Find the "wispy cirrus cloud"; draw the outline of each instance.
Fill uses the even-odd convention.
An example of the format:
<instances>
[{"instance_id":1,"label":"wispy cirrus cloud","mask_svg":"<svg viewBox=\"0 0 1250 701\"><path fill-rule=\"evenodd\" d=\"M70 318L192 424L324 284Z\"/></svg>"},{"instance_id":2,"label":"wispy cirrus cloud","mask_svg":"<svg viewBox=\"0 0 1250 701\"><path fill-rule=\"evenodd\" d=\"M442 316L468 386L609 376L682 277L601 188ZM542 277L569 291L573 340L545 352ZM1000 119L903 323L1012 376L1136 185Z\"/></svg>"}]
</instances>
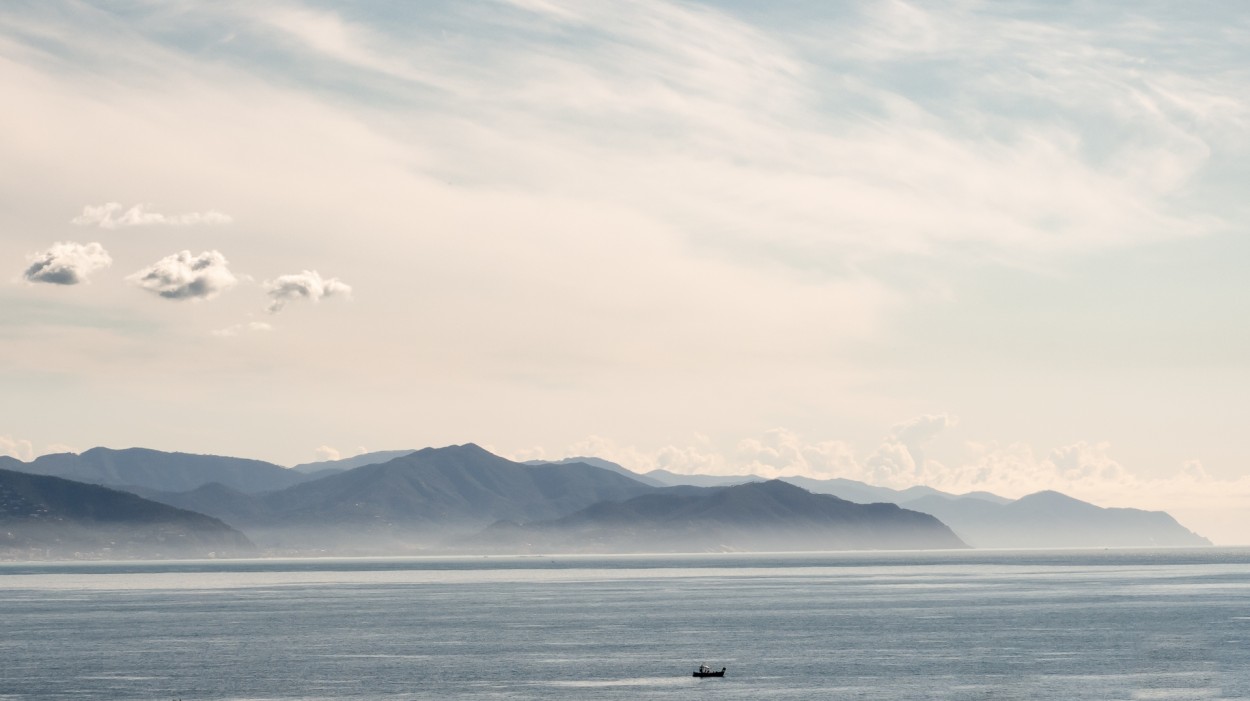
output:
<instances>
[{"instance_id":1,"label":"wispy cirrus cloud","mask_svg":"<svg viewBox=\"0 0 1250 701\"><path fill-rule=\"evenodd\" d=\"M137 204L127 209L117 202L109 202L102 205L84 207L82 214L72 219L71 223L81 226L93 226L105 229L115 229L127 227L159 225L176 226L188 226L204 224L229 224L234 220L227 214L214 210L170 215L148 210L149 205Z\"/></svg>"},{"instance_id":2,"label":"wispy cirrus cloud","mask_svg":"<svg viewBox=\"0 0 1250 701\"><path fill-rule=\"evenodd\" d=\"M413 92L435 85L448 98L419 115L423 128L443 134L424 154L431 168L466 182L483 181L622 204L680 226L695 244L741 258L769 258L792 266L833 271L894 255L957 255L1016 262L1218 231L1219 216L1185 207L1210 162L1212 146L1250 115L1245 76L1235 71L1212 72L1201 57L1207 47L1182 31L1169 36L1148 27L1158 41L1181 49L1160 60L1151 41L1124 41L1133 13L1095 12L1017 17L973 7L934 7L905 2L854 4L845 15L770 32L715 8L654 1L619 3L505 2L495 20L477 16L482 34L506 28L507 42L414 42L332 12L254 12L251 17L315 56L357 70L367 79L407 82ZM814 28L838 35L839 41L815 41ZM479 153L465 143L489 143Z\"/></svg>"},{"instance_id":3,"label":"wispy cirrus cloud","mask_svg":"<svg viewBox=\"0 0 1250 701\"><path fill-rule=\"evenodd\" d=\"M58 242L48 249L28 257L29 264L21 276L27 281L33 283L45 283L61 285L75 285L86 282L93 271L108 267L114 261L100 243L81 244L74 242Z\"/></svg>"},{"instance_id":4,"label":"wispy cirrus cloud","mask_svg":"<svg viewBox=\"0 0 1250 701\"><path fill-rule=\"evenodd\" d=\"M336 278L323 279L317 271L305 270L299 273L283 275L264 283L265 290L271 300L267 309L269 313L275 314L283 310L288 303L298 300L308 300L315 303L323 298L334 297L350 297L352 287Z\"/></svg>"},{"instance_id":5,"label":"wispy cirrus cloud","mask_svg":"<svg viewBox=\"0 0 1250 701\"><path fill-rule=\"evenodd\" d=\"M213 250L194 255L186 250L167 256L127 277L130 282L163 298L175 300L204 300L211 299L234 286L239 281L228 268L228 262L221 252Z\"/></svg>"},{"instance_id":6,"label":"wispy cirrus cloud","mask_svg":"<svg viewBox=\"0 0 1250 701\"><path fill-rule=\"evenodd\" d=\"M263 322L249 322L245 324L236 324L223 328L212 331L212 335L225 338L234 337L246 332L266 332L274 330L271 324Z\"/></svg>"}]
</instances>

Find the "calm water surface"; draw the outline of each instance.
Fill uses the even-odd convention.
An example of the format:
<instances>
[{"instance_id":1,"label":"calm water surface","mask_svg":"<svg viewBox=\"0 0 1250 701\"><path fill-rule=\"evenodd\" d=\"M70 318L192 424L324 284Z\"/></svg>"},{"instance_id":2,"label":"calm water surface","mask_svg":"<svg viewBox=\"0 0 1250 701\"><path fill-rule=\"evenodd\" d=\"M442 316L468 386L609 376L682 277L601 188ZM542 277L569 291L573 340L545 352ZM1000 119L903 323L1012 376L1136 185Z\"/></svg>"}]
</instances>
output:
<instances>
[{"instance_id":1,"label":"calm water surface","mask_svg":"<svg viewBox=\"0 0 1250 701\"><path fill-rule=\"evenodd\" d=\"M220 562L0 564L0 699L1099 699L1250 699L1250 549L1174 551L1020 552L239 561ZM689 673L701 662L730 668L725 679L694 680Z\"/></svg>"}]
</instances>

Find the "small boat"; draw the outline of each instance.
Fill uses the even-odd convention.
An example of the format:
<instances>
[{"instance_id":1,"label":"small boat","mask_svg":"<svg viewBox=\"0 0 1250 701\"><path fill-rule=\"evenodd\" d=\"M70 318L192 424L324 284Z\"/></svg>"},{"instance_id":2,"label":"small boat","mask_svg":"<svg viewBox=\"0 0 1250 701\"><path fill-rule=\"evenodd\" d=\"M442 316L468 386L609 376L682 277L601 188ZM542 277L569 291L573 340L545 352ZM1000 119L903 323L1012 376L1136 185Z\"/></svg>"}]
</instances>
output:
<instances>
[{"instance_id":1,"label":"small boat","mask_svg":"<svg viewBox=\"0 0 1250 701\"><path fill-rule=\"evenodd\" d=\"M699 669L693 673L693 676L697 678L716 677L723 677L726 671L725 667L718 671L713 671L708 665L704 664L700 665Z\"/></svg>"}]
</instances>

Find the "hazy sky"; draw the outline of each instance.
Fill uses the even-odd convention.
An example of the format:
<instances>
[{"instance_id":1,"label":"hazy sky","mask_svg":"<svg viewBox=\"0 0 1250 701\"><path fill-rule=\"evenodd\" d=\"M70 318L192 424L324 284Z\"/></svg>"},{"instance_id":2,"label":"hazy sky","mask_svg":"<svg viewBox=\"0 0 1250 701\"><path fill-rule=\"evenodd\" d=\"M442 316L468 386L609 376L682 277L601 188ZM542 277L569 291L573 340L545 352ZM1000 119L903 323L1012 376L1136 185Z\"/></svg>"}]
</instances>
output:
<instances>
[{"instance_id":1,"label":"hazy sky","mask_svg":"<svg viewBox=\"0 0 1250 701\"><path fill-rule=\"evenodd\" d=\"M1244 2L561 2L31 2L0 5L0 392L0 452L22 457L103 445L236 455L289 464L376 450L475 442L514 459L594 454L639 470L841 476L896 487L921 483L956 492L983 489L1014 497L1048 487L1103 505L1165 509L1219 543L1250 543L1250 238L1250 9Z\"/></svg>"}]
</instances>

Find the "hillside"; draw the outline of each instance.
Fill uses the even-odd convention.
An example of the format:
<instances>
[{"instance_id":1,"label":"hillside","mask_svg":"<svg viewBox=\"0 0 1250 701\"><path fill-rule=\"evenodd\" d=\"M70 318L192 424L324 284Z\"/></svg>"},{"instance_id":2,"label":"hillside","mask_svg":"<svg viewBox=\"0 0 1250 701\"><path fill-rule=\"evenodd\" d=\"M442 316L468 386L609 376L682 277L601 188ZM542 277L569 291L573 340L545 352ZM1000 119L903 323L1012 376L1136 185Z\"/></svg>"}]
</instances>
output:
<instances>
[{"instance_id":1,"label":"hillside","mask_svg":"<svg viewBox=\"0 0 1250 701\"><path fill-rule=\"evenodd\" d=\"M635 552L658 551L763 551L966 548L950 529L931 516L886 504L860 505L828 495L818 495L781 481L774 480L681 493L657 492L618 503L600 503L563 518L529 525L497 523L467 543L486 550L522 548L534 551Z\"/></svg>"},{"instance_id":2,"label":"hillside","mask_svg":"<svg viewBox=\"0 0 1250 701\"><path fill-rule=\"evenodd\" d=\"M251 554L254 550L252 543L242 534L214 518L144 499L130 493L60 478L0 469L0 558L136 557L198 557Z\"/></svg>"},{"instance_id":3,"label":"hillside","mask_svg":"<svg viewBox=\"0 0 1250 701\"><path fill-rule=\"evenodd\" d=\"M541 519L558 517L599 501L625 499L651 490L647 486L607 470L579 464L529 466L503 459L473 444L426 449L383 463L368 465L266 495L262 501L284 520L341 523L407 522L416 524L486 522L501 519Z\"/></svg>"},{"instance_id":4,"label":"hillside","mask_svg":"<svg viewBox=\"0 0 1250 701\"><path fill-rule=\"evenodd\" d=\"M905 503L906 507L932 514L946 523L972 546L984 548L1061 548L1084 547L1209 546L1210 541L1186 529L1165 512L1120 508L1104 508L1052 491L1044 491L1002 504L967 498L954 499L931 496Z\"/></svg>"},{"instance_id":5,"label":"hillside","mask_svg":"<svg viewBox=\"0 0 1250 701\"><path fill-rule=\"evenodd\" d=\"M1141 547L1154 546L1210 546L1210 541L1186 529L1166 513L1127 509L1105 509L1056 492L1043 492L1014 501L985 491L957 495L922 486L898 490L842 478L822 479L794 476L782 480L816 493L830 494L857 503L890 503L934 516L949 526L972 547L999 548ZM754 476L729 477L682 475L664 471L653 471L646 474L669 484L713 485L760 479Z\"/></svg>"}]
</instances>

